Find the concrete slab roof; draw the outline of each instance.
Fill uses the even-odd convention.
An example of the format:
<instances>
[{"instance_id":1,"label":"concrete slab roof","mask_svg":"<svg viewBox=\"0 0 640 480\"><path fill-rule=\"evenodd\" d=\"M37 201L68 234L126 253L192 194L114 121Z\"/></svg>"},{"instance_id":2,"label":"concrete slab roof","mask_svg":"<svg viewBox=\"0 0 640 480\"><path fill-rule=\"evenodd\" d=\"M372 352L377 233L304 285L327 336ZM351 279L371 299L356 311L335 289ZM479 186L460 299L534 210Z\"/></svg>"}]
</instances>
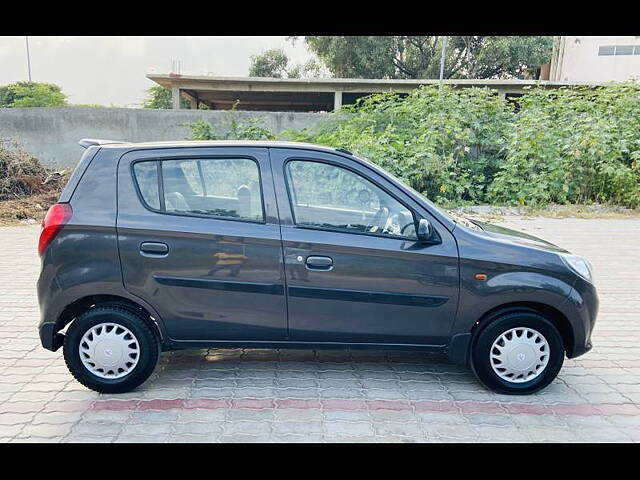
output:
<instances>
[{"instance_id":1,"label":"concrete slab roof","mask_svg":"<svg viewBox=\"0 0 640 480\"><path fill-rule=\"evenodd\" d=\"M340 108L342 104L353 103L358 98L372 94L391 91L406 94L423 85L432 85L439 84L439 79L409 79L405 80L344 78L306 78L302 79L253 77L202 76L174 74L148 74L147 78L172 91L173 95L174 108L179 108L179 96L191 99L192 108L197 108L199 103L203 103L214 109L230 109L237 101L239 110L286 111L328 111ZM565 86L597 86L605 83L566 82L543 80L462 79L458 80L446 79L443 84L464 88L478 87L495 89L501 95L517 95L525 92L524 87L539 86L550 88L557 88Z\"/></svg>"},{"instance_id":2,"label":"concrete slab roof","mask_svg":"<svg viewBox=\"0 0 640 480\"><path fill-rule=\"evenodd\" d=\"M421 85L436 84L441 82L437 79L371 79L349 78L304 78L300 79L284 78L253 77L209 76L201 76L174 74L147 74L148 78L167 88L177 84L186 87L190 84L197 85L202 89L217 90L230 90L239 89L269 91L297 91L306 90L334 92L338 89L344 91L359 91L364 86L377 89L391 88L395 90L411 90ZM555 87L585 85L596 86L604 83L569 82L541 80L490 79L444 79L443 84L464 86L493 87L531 86L536 85Z\"/></svg>"}]
</instances>

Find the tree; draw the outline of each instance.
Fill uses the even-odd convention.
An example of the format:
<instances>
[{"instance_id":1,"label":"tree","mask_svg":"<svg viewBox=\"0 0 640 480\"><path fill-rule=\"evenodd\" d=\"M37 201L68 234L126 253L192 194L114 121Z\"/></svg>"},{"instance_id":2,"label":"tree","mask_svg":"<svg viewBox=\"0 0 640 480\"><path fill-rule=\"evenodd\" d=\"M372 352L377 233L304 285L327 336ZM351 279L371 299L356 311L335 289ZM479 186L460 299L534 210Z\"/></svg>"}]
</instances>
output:
<instances>
[{"instance_id":1,"label":"tree","mask_svg":"<svg viewBox=\"0 0 640 480\"><path fill-rule=\"evenodd\" d=\"M305 42L335 77L348 78L378 78L405 79L418 78L438 78L441 58L442 37L430 36L306 36ZM444 74L445 78L523 78L528 71L535 70L550 60L554 38L547 36L449 36L448 40Z\"/></svg>"},{"instance_id":2,"label":"tree","mask_svg":"<svg viewBox=\"0 0 640 480\"><path fill-rule=\"evenodd\" d=\"M289 61L288 57L283 49L269 49L260 54L251 56L251 64L249 70L249 76L256 77L265 77L282 78L286 72L286 68Z\"/></svg>"},{"instance_id":3,"label":"tree","mask_svg":"<svg viewBox=\"0 0 640 480\"><path fill-rule=\"evenodd\" d=\"M314 78L322 75L322 65L314 59L309 60L303 64L300 63L292 65L286 53L281 49L270 49L258 55L251 56L251 64L249 70L249 76L254 77L291 78Z\"/></svg>"},{"instance_id":4,"label":"tree","mask_svg":"<svg viewBox=\"0 0 640 480\"><path fill-rule=\"evenodd\" d=\"M53 107L64 106L67 104L66 95L62 93L61 88L57 85L49 83L21 81L0 87L0 107L9 108L34 107Z\"/></svg>"},{"instance_id":5,"label":"tree","mask_svg":"<svg viewBox=\"0 0 640 480\"><path fill-rule=\"evenodd\" d=\"M154 86L147 89L147 95L143 102L143 108L160 109L172 109L172 96L171 91L161 86ZM181 96L180 100L181 108L190 108L190 102Z\"/></svg>"},{"instance_id":6,"label":"tree","mask_svg":"<svg viewBox=\"0 0 640 480\"><path fill-rule=\"evenodd\" d=\"M297 64L289 68L287 74L288 78L316 78L322 76L322 65L314 59L310 59L304 64Z\"/></svg>"}]
</instances>

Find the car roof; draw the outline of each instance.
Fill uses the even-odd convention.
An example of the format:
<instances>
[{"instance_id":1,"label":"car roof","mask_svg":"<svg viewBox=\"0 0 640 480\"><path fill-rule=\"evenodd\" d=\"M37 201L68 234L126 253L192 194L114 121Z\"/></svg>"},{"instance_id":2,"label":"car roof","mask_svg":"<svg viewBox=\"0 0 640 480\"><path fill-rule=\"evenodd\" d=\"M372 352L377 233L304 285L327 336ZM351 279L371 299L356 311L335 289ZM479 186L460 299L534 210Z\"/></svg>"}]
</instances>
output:
<instances>
[{"instance_id":1,"label":"car roof","mask_svg":"<svg viewBox=\"0 0 640 480\"><path fill-rule=\"evenodd\" d=\"M220 140L198 141L185 140L175 141L135 142L130 142L113 140L93 139L82 139L78 143L86 148L90 146L99 146L103 148L116 149L143 149L166 148L174 148L221 147L246 147L269 148L289 148L310 149L320 151L334 152L338 151L343 153L352 154L345 149L333 148L309 143L286 141L254 140Z\"/></svg>"}]
</instances>

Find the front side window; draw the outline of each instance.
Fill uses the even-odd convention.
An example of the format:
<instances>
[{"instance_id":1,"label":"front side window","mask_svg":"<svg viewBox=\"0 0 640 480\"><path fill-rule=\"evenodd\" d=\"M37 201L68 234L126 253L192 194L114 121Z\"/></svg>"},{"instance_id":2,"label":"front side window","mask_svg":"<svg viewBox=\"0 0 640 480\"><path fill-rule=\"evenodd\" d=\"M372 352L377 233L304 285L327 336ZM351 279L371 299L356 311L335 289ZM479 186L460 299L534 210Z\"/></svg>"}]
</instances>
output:
<instances>
[{"instance_id":1,"label":"front side window","mask_svg":"<svg viewBox=\"0 0 640 480\"><path fill-rule=\"evenodd\" d=\"M218 158L214 159L185 159L160 161L162 177L164 212L187 215L207 216L260 222L264 221L259 171L257 163L249 159L235 158L229 159ZM153 164L157 162L139 162L134 167L134 172L144 199L150 207L158 209L152 202L154 192L157 198L157 190L145 194L138 171L138 165Z\"/></svg>"},{"instance_id":2,"label":"front side window","mask_svg":"<svg viewBox=\"0 0 640 480\"><path fill-rule=\"evenodd\" d=\"M393 197L365 178L347 169L334 165L311 161L294 160L287 163L286 174L292 207L296 225L305 227L320 228L350 232L416 239L415 224L412 212Z\"/></svg>"}]
</instances>

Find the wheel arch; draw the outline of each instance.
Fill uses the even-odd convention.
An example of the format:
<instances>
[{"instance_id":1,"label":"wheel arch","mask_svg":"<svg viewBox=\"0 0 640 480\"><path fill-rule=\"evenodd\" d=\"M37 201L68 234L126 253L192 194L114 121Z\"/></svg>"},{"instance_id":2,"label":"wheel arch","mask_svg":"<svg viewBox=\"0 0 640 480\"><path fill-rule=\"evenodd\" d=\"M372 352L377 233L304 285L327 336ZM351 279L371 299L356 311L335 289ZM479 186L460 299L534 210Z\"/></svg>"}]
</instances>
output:
<instances>
[{"instance_id":1,"label":"wheel arch","mask_svg":"<svg viewBox=\"0 0 640 480\"><path fill-rule=\"evenodd\" d=\"M531 301L518 301L499 305L492 308L481 315L476 321L469 332L456 334L452 336L446 350L448 356L451 361L457 364L468 364L471 357L471 351L478 334L485 328L495 319L507 313L524 312L532 312L541 315L549 320L558 330L560 334L568 357L571 358L573 354L575 344L575 340L572 326L567 317L559 310L547 304Z\"/></svg>"},{"instance_id":2,"label":"wheel arch","mask_svg":"<svg viewBox=\"0 0 640 480\"><path fill-rule=\"evenodd\" d=\"M158 319L143 305L128 298L116 295L101 294L97 295L89 295L76 300L65 307L60 314L56 322L56 332L59 332L69 325L81 314L96 307L115 306L129 310L139 316L149 326L156 336L161 345L166 344L166 338L161 327ZM60 332L56 335L62 335Z\"/></svg>"},{"instance_id":3,"label":"wheel arch","mask_svg":"<svg viewBox=\"0 0 640 480\"><path fill-rule=\"evenodd\" d=\"M476 321L471 330L471 340L469 343L469 349L471 349L474 342L480 332L489 325L492 321L501 316L508 313L525 312L531 312L539 314L548 319L558 330L562 338L563 344L569 357L571 357L574 348L575 342L572 325L566 316L556 308L544 303L527 301L525 302L515 302L501 305L493 308L486 312Z\"/></svg>"}]
</instances>

